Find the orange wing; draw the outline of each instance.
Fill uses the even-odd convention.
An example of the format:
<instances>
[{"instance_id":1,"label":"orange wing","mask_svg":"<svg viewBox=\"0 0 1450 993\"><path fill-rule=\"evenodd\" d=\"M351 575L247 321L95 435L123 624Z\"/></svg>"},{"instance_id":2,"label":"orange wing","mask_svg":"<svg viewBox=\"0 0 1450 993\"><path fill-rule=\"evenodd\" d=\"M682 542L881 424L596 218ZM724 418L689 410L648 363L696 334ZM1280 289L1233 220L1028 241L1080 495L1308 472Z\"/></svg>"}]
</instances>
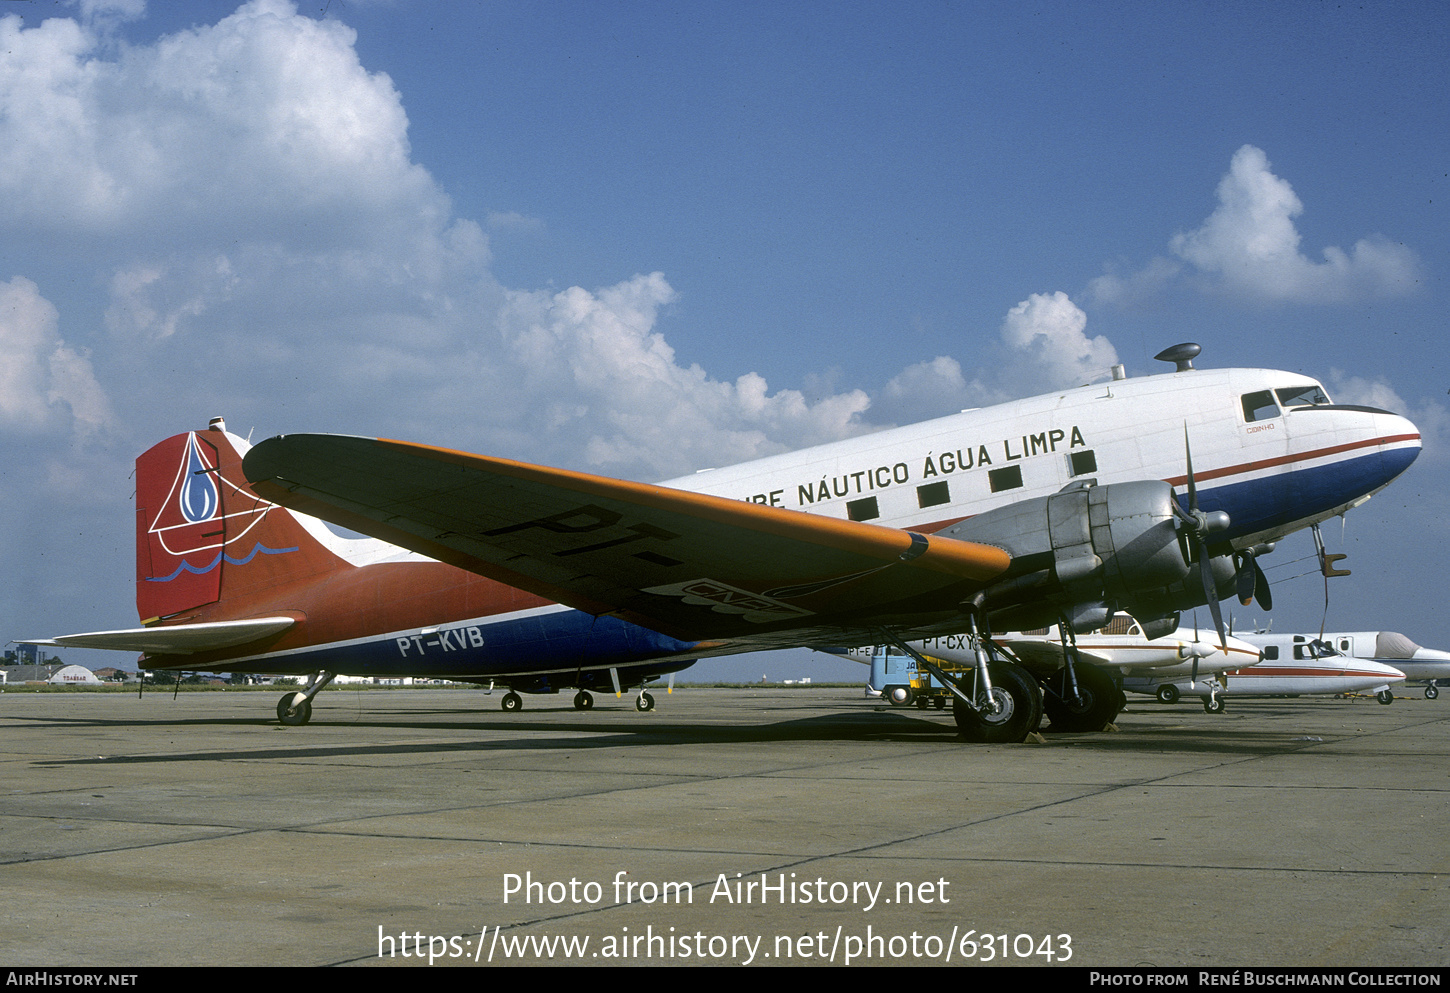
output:
<instances>
[{"instance_id":1,"label":"orange wing","mask_svg":"<svg viewBox=\"0 0 1450 993\"><path fill-rule=\"evenodd\" d=\"M327 435L288 435L266 440L247 453L243 467L256 492L264 498L591 613L614 615L685 640L748 638L827 626L915 626L941 623L960 614L959 604L1007 569L1011 556L994 547L683 491L396 441Z\"/></svg>"}]
</instances>

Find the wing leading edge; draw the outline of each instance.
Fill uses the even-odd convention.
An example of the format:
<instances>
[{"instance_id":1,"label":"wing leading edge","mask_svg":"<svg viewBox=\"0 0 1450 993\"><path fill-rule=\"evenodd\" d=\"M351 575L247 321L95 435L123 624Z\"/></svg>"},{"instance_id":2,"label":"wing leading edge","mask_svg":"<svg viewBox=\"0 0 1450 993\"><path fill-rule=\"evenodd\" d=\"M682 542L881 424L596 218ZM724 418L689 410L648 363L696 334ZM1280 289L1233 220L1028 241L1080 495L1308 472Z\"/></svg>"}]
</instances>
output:
<instances>
[{"instance_id":1,"label":"wing leading edge","mask_svg":"<svg viewBox=\"0 0 1450 993\"><path fill-rule=\"evenodd\" d=\"M823 625L911 625L937 622L958 613L960 603L1007 570L1011 556L995 547L661 487L403 442L329 435L284 435L264 441L247 453L243 467L256 492L268 500L377 537L414 551L594 614L611 614L684 640L729 639Z\"/></svg>"}]
</instances>

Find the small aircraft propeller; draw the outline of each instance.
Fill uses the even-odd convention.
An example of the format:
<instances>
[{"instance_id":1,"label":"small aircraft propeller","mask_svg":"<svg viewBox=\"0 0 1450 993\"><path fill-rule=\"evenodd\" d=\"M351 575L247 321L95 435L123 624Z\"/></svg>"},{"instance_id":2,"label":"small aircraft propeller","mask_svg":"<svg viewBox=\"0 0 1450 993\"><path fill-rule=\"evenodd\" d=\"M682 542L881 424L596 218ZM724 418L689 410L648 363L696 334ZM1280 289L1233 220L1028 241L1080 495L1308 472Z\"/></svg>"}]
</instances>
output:
<instances>
[{"instance_id":1,"label":"small aircraft propeller","mask_svg":"<svg viewBox=\"0 0 1450 993\"><path fill-rule=\"evenodd\" d=\"M1197 616L1195 610L1194 615L1194 641L1190 651L1193 660L1191 672L1190 685L1196 687L1198 673L1199 661L1205 654L1200 642L1199 631Z\"/></svg>"},{"instance_id":2,"label":"small aircraft propeller","mask_svg":"<svg viewBox=\"0 0 1450 993\"><path fill-rule=\"evenodd\" d=\"M1187 426L1185 423L1185 454L1188 506L1184 509L1175 491L1173 505L1191 554L1199 563L1201 585L1211 611L1220 640L1220 645L1226 647L1226 635L1212 570L1212 558L1208 550L1208 534L1228 528L1230 521L1228 514L1222 511L1203 512L1199 508ZM1194 668L1195 680L1197 663L1195 658Z\"/></svg>"}]
</instances>

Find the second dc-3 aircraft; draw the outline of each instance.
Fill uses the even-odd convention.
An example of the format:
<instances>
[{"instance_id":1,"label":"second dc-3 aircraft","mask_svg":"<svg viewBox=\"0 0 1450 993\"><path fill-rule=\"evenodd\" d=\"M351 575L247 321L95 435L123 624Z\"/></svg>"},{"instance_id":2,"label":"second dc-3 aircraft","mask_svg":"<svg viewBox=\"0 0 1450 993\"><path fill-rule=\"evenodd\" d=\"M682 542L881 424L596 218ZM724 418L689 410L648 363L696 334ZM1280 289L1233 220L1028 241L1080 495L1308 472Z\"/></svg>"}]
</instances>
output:
<instances>
[{"instance_id":1,"label":"second dc-3 aircraft","mask_svg":"<svg viewBox=\"0 0 1450 993\"><path fill-rule=\"evenodd\" d=\"M1282 536L1354 508L1403 472L1420 453L1420 433L1406 418L1379 409L1332 404L1320 384L1301 374L1259 369L1194 370L1197 345L1162 352L1174 372L1068 389L651 485L399 441L315 434L281 435L251 447L220 425L172 437L139 457L137 467L137 599L142 628L54 638L46 644L140 650L145 667L311 675L307 688L285 695L276 708L283 723L305 724L317 693L335 674L424 676L509 685L505 710L522 705L516 691L577 688L576 706L589 706L589 690L641 687L637 708L653 706L643 686L702 657L815 644L898 643L954 633L1029 629L1059 622L1085 632L1125 609L1153 636L1174 630L1181 610L1265 589L1256 557ZM1019 741L1041 721L1044 697L1064 685L984 652L950 683L956 722L968 741ZM338 537L320 518L371 537Z\"/></svg>"}]
</instances>

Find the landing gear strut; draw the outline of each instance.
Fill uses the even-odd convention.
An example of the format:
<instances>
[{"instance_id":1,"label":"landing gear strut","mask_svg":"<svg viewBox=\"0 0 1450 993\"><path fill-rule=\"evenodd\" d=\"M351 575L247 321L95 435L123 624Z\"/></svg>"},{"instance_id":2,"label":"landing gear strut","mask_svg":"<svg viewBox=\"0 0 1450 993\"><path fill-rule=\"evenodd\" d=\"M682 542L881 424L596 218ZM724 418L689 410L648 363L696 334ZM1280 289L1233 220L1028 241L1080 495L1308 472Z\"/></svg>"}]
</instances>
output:
<instances>
[{"instance_id":1,"label":"landing gear strut","mask_svg":"<svg viewBox=\"0 0 1450 993\"><path fill-rule=\"evenodd\" d=\"M962 683L972 703L954 692L954 717L961 733L966 740L979 743L1019 743L1040 724L1043 711L1043 696L1035 680L1014 664L1001 660L989 662L990 690L986 693L978 692L980 681L976 672L965 673Z\"/></svg>"},{"instance_id":2,"label":"landing gear strut","mask_svg":"<svg viewBox=\"0 0 1450 993\"><path fill-rule=\"evenodd\" d=\"M979 634L978 615L982 618L981 628L985 631L985 617L979 598L968 618L976 659L976 667L958 676L949 674L890 632L884 632L890 642L915 659L919 668L927 671L952 692L954 717L963 737L968 741L980 743L1019 743L1040 724L1043 712L1042 693L1035 680L1020 667L1008 661L992 658L988 633Z\"/></svg>"},{"instance_id":3,"label":"landing gear strut","mask_svg":"<svg viewBox=\"0 0 1450 993\"><path fill-rule=\"evenodd\" d=\"M333 680L335 674L324 670L318 672L311 677L307 685L302 691L284 694L279 701L276 709L278 720L285 726L303 726L309 722L312 714L312 699Z\"/></svg>"},{"instance_id":4,"label":"landing gear strut","mask_svg":"<svg viewBox=\"0 0 1450 993\"><path fill-rule=\"evenodd\" d=\"M1089 663L1083 663L1079 657L1073 629L1067 617L1060 617L1059 624L1063 646L1064 666L1044 683L1043 706L1054 730L1071 732L1103 730L1117 715L1121 708L1121 692L1110 674Z\"/></svg>"},{"instance_id":5,"label":"landing gear strut","mask_svg":"<svg viewBox=\"0 0 1450 993\"><path fill-rule=\"evenodd\" d=\"M1072 669L1077 679L1075 695L1068 682L1069 671L1066 667L1049 678L1044 688L1043 705L1053 730L1070 732L1101 731L1116 717L1120 709L1119 691L1111 676L1100 668L1089 663L1079 663Z\"/></svg>"}]
</instances>

